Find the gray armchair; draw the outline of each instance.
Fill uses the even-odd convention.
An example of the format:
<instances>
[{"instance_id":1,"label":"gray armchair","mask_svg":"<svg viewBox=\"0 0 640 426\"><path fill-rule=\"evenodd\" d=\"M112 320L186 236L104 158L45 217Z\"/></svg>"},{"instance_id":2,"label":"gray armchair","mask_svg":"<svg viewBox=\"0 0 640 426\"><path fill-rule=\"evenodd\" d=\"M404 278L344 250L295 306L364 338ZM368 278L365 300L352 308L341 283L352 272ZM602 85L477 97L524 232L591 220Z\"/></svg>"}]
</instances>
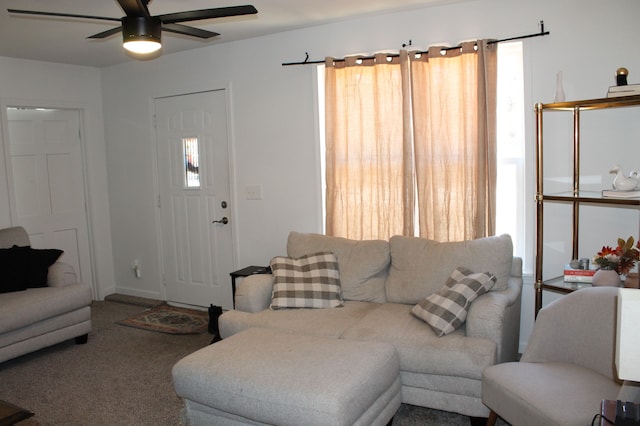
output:
<instances>
[{"instance_id":1,"label":"gray armchair","mask_svg":"<svg viewBox=\"0 0 640 426\"><path fill-rule=\"evenodd\" d=\"M498 415L513 426L539 425L582 426L591 424L594 415L600 412L601 400L606 399L617 400L623 384L617 379L614 362L616 318L617 288L609 287L594 287L579 290L563 297L540 311L527 347L520 361L491 366L484 370L482 381L482 401L492 410L488 424L492 426Z\"/></svg>"}]
</instances>

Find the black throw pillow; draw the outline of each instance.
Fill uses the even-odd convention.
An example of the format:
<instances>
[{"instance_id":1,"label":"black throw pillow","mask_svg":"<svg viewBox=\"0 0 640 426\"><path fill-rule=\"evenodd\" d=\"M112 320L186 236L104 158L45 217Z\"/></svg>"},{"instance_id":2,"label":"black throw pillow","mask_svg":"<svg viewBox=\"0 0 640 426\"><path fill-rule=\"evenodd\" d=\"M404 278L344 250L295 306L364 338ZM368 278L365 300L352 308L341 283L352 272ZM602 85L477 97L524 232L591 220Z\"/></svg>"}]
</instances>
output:
<instances>
[{"instance_id":1,"label":"black throw pillow","mask_svg":"<svg viewBox=\"0 0 640 426\"><path fill-rule=\"evenodd\" d=\"M14 246L12 248L4 249L0 249L0 270L4 278L0 282L0 293L5 293L26 290L27 286L26 278L28 266L28 258L25 251L22 247Z\"/></svg>"},{"instance_id":2,"label":"black throw pillow","mask_svg":"<svg viewBox=\"0 0 640 426\"><path fill-rule=\"evenodd\" d=\"M37 249L29 248L28 253L28 262L26 280L26 286L29 288L47 287L48 270L51 265L56 262L59 257L63 254L63 251L58 249Z\"/></svg>"}]
</instances>

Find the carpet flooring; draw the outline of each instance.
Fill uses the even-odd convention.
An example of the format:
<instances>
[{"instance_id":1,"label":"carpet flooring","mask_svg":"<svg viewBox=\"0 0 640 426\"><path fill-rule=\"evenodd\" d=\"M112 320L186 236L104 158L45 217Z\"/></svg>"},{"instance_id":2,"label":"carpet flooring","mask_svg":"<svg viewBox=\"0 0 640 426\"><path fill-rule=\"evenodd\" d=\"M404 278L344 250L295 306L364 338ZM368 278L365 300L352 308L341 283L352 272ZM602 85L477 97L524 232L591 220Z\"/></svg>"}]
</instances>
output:
<instances>
[{"instance_id":1,"label":"carpet flooring","mask_svg":"<svg viewBox=\"0 0 640 426\"><path fill-rule=\"evenodd\" d=\"M0 364L0 398L35 412L35 416L18 424L22 426L53 425L77 426L94 425L141 426L150 425L181 425L182 400L174 393L170 369L181 358L209 344L212 336L207 333L191 335L173 335L153 332L117 325L117 321L145 310L143 306L107 301L92 304L92 328L87 345L76 345L72 340ZM393 426L414 426L423 425L446 426L470 425L469 417L402 404L393 421Z\"/></svg>"}]
</instances>

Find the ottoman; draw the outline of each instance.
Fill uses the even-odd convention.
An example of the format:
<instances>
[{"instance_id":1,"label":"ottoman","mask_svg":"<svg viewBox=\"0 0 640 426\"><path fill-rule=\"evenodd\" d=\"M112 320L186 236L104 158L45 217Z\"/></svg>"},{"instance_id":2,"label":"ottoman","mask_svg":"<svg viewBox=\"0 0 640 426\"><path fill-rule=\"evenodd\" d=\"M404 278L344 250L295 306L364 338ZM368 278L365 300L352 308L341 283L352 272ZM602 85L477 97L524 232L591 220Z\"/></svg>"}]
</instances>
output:
<instances>
[{"instance_id":1,"label":"ottoman","mask_svg":"<svg viewBox=\"0 0 640 426\"><path fill-rule=\"evenodd\" d=\"M188 425L234 425L245 424L264 425L385 425L391 420L401 403L401 388L399 374L399 359L394 347L388 343L344 340L291 334L267 329L251 328L186 356L174 366L172 372L175 391L185 402L183 414Z\"/></svg>"}]
</instances>

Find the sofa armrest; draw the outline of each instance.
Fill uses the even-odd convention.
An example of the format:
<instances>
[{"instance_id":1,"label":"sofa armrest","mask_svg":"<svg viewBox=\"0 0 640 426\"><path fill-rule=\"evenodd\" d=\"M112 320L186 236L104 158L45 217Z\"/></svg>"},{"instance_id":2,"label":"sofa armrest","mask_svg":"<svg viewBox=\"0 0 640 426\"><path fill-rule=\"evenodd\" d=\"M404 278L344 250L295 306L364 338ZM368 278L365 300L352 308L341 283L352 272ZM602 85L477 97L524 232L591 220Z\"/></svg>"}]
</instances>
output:
<instances>
[{"instance_id":1,"label":"sofa armrest","mask_svg":"<svg viewBox=\"0 0 640 426\"><path fill-rule=\"evenodd\" d=\"M521 297L523 281L521 273L513 272L508 281L507 289L499 291L491 291L481 296L471 304L466 321L466 336L487 338L495 342L497 346L497 363L516 361L518 353L520 325ZM517 263L515 258L513 263Z\"/></svg>"},{"instance_id":2,"label":"sofa armrest","mask_svg":"<svg viewBox=\"0 0 640 426\"><path fill-rule=\"evenodd\" d=\"M78 279L73 266L64 262L57 261L49 267L47 281L48 287L61 287L69 285L78 283Z\"/></svg>"},{"instance_id":3,"label":"sofa armrest","mask_svg":"<svg viewBox=\"0 0 640 426\"><path fill-rule=\"evenodd\" d=\"M258 312L269 308L271 302L274 279L273 274L258 274L245 277L237 285L235 297L235 309L244 312Z\"/></svg>"}]
</instances>

